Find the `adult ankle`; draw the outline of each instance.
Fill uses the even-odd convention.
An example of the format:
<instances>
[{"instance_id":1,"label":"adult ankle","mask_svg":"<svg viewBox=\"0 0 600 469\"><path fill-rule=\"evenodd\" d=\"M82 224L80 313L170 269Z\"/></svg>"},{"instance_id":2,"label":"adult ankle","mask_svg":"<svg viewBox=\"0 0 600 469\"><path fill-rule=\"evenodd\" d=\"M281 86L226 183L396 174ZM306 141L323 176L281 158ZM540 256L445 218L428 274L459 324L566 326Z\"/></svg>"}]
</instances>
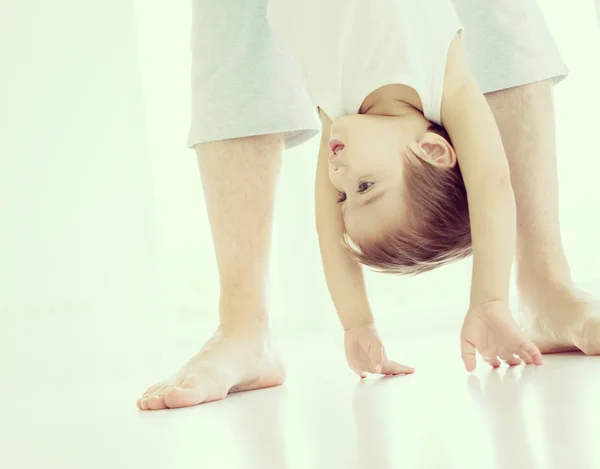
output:
<instances>
[{"instance_id":1,"label":"adult ankle","mask_svg":"<svg viewBox=\"0 0 600 469\"><path fill-rule=\"evenodd\" d=\"M267 308L262 302L250 296L245 298L233 297L225 297L221 296L219 307L220 328L224 330L234 332L239 330L256 331L265 330L269 328L269 316Z\"/></svg>"},{"instance_id":2,"label":"adult ankle","mask_svg":"<svg viewBox=\"0 0 600 469\"><path fill-rule=\"evenodd\" d=\"M516 276L517 285L521 291L531 288L538 288L540 284L545 284L549 289L553 286L565 286L569 287L573 285L570 269L554 265L532 264L518 265Z\"/></svg>"},{"instance_id":3,"label":"adult ankle","mask_svg":"<svg viewBox=\"0 0 600 469\"><path fill-rule=\"evenodd\" d=\"M517 282L519 284L531 282L540 282L545 281L556 284L571 284L572 282L570 267L564 254L556 254L527 252L520 250L517 254L516 272Z\"/></svg>"}]
</instances>

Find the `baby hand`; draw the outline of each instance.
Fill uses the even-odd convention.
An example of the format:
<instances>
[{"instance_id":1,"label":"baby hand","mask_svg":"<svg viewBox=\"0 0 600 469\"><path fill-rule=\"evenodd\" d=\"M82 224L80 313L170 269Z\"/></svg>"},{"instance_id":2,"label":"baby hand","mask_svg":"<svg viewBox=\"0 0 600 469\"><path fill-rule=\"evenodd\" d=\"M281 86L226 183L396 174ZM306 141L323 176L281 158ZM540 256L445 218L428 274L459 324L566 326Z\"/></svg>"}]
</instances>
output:
<instances>
[{"instance_id":1,"label":"baby hand","mask_svg":"<svg viewBox=\"0 0 600 469\"><path fill-rule=\"evenodd\" d=\"M388 375L411 374L414 372L414 368L402 365L388 359L385 350L374 324L369 324L346 330L344 340L346 357L350 368L362 378L366 378L367 373L371 373Z\"/></svg>"},{"instance_id":2,"label":"baby hand","mask_svg":"<svg viewBox=\"0 0 600 469\"><path fill-rule=\"evenodd\" d=\"M519 329L506 302L502 301L493 301L480 305L472 305L465 318L461 334L461 355L467 371L473 371L476 367L476 349L488 364L495 368L501 365L500 358L510 366L518 365L522 363L539 365L543 363L542 356L539 350Z\"/></svg>"}]
</instances>

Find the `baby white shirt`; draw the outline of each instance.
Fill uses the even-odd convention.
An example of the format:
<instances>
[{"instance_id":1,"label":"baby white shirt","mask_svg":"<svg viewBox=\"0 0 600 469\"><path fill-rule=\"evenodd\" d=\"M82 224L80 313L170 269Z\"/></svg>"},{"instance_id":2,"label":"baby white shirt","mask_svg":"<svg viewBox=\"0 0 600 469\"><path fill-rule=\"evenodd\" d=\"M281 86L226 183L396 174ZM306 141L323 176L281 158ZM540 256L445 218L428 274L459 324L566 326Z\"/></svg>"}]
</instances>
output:
<instances>
[{"instance_id":1,"label":"baby white shirt","mask_svg":"<svg viewBox=\"0 0 600 469\"><path fill-rule=\"evenodd\" d=\"M441 124L441 107L445 70L449 46L456 35L463 30L451 0L268 0L267 17L271 28L285 39L303 74L306 85L314 105L319 107L332 119L351 114L357 114L364 100L371 92L385 85L398 84L409 86L417 92L422 104L424 116L433 123Z\"/></svg>"}]
</instances>

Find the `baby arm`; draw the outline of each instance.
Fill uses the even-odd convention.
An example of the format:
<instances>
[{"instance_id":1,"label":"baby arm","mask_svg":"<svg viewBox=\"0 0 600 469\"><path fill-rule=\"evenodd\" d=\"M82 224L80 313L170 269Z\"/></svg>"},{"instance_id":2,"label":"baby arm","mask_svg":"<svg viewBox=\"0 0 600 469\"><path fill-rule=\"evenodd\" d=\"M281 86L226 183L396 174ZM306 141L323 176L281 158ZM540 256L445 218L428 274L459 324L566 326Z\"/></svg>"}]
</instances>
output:
<instances>
[{"instance_id":1,"label":"baby arm","mask_svg":"<svg viewBox=\"0 0 600 469\"><path fill-rule=\"evenodd\" d=\"M528 363L541 363L541 353L518 329L508 307L510 278L516 243L516 218L515 201L510 179L509 168L498 127L486 100L470 72L466 63L460 40L457 36L450 49L444 91L442 110L442 121L450 136L457 154L468 197L473 253L473 266L470 305L461 336L462 352L466 368L470 371L475 368L475 348L491 366L499 366L498 356L510 365L521 363L514 355L518 356Z\"/></svg>"},{"instance_id":2,"label":"baby arm","mask_svg":"<svg viewBox=\"0 0 600 469\"><path fill-rule=\"evenodd\" d=\"M345 351L349 366L361 377L365 377L367 372L389 374L413 373L413 369L388 360L383 345L375 327L372 313L368 301L362 268L360 264L352 259L340 242L345 231L344 223L338 201L339 193L330 181L328 160L330 152L328 145L331 121L324 113L320 112L322 127L322 133L318 159L315 188L316 222L321 255L327 286L339 318L345 332Z\"/></svg>"},{"instance_id":3,"label":"baby arm","mask_svg":"<svg viewBox=\"0 0 600 469\"><path fill-rule=\"evenodd\" d=\"M443 124L451 137L458 159L468 196L473 252L473 272L471 303L484 303L497 300L508 301L510 275L516 244L516 216L514 196L510 180L509 167L498 128L486 100L465 64L460 39L456 38L450 50L443 97L442 114Z\"/></svg>"},{"instance_id":4,"label":"baby arm","mask_svg":"<svg viewBox=\"0 0 600 469\"><path fill-rule=\"evenodd\" d=\"M339 195L337 190L330 181L328 159L331 152L328 145L331 123L330 119L321 112L322 132L318 161L315 187L316 223L322 262L328 288L342 326L345 330L373 323L373 318L368 301L363 275L362 266L351 258L341 244L341 240L345 230L338 199Z\"/></svg>"}]
</instances>

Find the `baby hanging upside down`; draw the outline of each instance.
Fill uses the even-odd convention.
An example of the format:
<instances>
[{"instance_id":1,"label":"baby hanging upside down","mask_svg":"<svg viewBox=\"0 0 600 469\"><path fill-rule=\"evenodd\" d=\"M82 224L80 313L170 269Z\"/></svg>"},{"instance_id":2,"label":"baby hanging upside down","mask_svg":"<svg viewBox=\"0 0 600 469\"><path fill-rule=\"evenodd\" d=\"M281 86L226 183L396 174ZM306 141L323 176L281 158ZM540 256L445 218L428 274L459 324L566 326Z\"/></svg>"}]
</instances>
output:
<instances>
[{"instance_id":1,"label":"baby hanging upside down","mask_svg":"<svg viewBox=\"0 0 600 469\"><path fill-rule=\"evenodd\" d=\"M321 7L280 0L270 0L268 14L271 27L285 38L305 77L306 85L322 120L322 136L316 180L316 221L326 281L345 333L346 355L351 368L363 377L367 372L389 374L412 373L414 369L388 360L368 304L361 263L385 273L419 274L473 253L471 300L461 335L462 358L468 371L475 369L477 349L491 366L500 366L498 357L510 365L543 363L539 349L518 328L508 307L509 283L516 242L515 203L507 161L498 127L484 96L469 69L462 45L462 26L449 0L418 2L399 0L387 2L375 9L369 3L332 1Z\"/></svg>"}]
</instances>

